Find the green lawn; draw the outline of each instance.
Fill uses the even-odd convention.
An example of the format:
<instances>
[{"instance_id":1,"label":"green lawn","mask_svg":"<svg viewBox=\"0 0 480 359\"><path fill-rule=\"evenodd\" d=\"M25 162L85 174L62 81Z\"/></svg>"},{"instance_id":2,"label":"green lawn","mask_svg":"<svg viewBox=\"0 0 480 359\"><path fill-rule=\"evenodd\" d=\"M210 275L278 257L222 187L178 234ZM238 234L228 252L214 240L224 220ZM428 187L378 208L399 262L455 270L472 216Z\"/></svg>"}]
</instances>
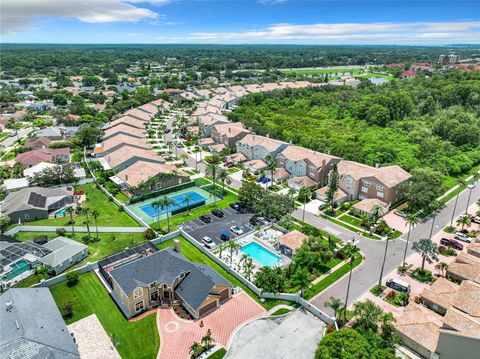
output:
<instances>
[{"instance_id":1,"label":"green lawn","mask_svg":"<svg viewBox=\"0 0 480 359\"><path fill-rule=\"evenodd\" d=\"M347 223L348 223L357 227L360 227L361 221L361 220L355 217L351 216L347 214L345 214L338 218L339 219Z\"/></svg>"},{"instance_id":2,"label":"green lawn","mask_svg":"<svg viewBox=\"0 0 480 359\"><path fill-rule=\"evenodd\" d=\"M470 170L463 174L458 176L445 176L443 181L443 185L448 189L453 188L457 183L458 179L461 179L459 178L465 179L473 174L478 171L480 171L480 163L475 166L470 169Z\"/></svg>"},{"instance_id":3,"label":"green lawn","mask_svg":"<svg viewBox=\"0 0 480 359\"><path fill-rule=\"evenodd\" d=\"M89 255L86 259L91 262L94 262L108 255L124 249L141 243L145 241L144 238L143 233L99 233L99 242L92 242L88 243L88 251ZM15 238L21 241L32 240L36 237L42 235L46 235L49 240L50 240L58 236L55 232L18 232L15 236ZM82 238L88 234L86 233L77 233L73 236L69 237L83 244ZM93 227L91 236L94 240L96 238L95 229Z\"/></svg>"},{"instance_id":4,"label":"green lawn","mask_svg":"<svg viewBox=\"0 0 480 359\"><path fill-rule=\"evenodd\" d=\"M328 220L353 232L358 234L362 234L363 236L368 238L377 240L381 238L366 231L363 231L360 229L351 225L347 224L337 220L334 218L326 215L322 215L321 217Z\"/></svg>"},{"instance_id":5,"label":"green lawn","mask_svg":"<svg viewBox=\"0 0 480 359\"><path fill-rule=\"evenodd\" d=\"M130 358L156 358L160 342L157 328L155 315L150 315L136 322L129 322L125 319L116 305L93 272L90 272L81 276L78 284L74 287L68 287L65 282L55 285L50 288L53 297L59 308L69 301L73 304L73 316L64 321L68 324L75 322L92 314L96 314L105 330L110 336L114 335L115 341L119 343L117 348L123 359Z\"/></svg>"},{"instance_id":6,"label":"green lawn","mask_svg":"<svg viewBox=\"0 0 480 359\"><path fill-rule=\"evenodd\" d=\"M86 185L75 186L76 191L84 190L87 196L87 201L81 206L85 206L91 209L95 209L99 211L100 215L98 218L98 226L104 226L135 227L139 226L138 223L127 214L119 210L119 207L112 202L108 200L108 198L101 190L97 189L94 183L84 184ZM57 218L45 219L29 222L27 223L30 225L43 226L67 226L70 219L68 215ZM76 226L84 226L85 216L83 215L76 215L73 216ZM94 227L93 218L90 217L92 223L91 226Z\"/></svg>"},{"instance_id":7,"label":"green lawn","mask_svg":"<svg viewBox=\"0 0 480 359\"><path fill-rule=\"evenodd\" d=\"M281 308L277 310L273 313L272 312L272 316L275 316L284 315L290 312L292 310L285 308Z\"/></svg>"},{"instance_id":8,"label":"green lawn","mask_svg":"<svg viewBox=\"0 0 480 359\"><path fill-rule=\"evenodd\" d=\"M348 72L352 74L358 74L360 73L362 69L357 69L359 68L354 69L340 68L333 68L327 69L329 68L325 69L295 69L283 70L282 72L286 74L307 75L311 75L324 74L329 73L327 74L342 73Z\"/></svg>"},{"instance_id":9,"label":"green lawn","mask_svg":"<svg viewBox=\"0 0 480 359\"><path fill-rule=\"evenodd\" d=\"M182 237L178 237L181 245L181 253L188 259L193 262L206 264L214 269L225 278L234 286L239 286L255 300L261 304L264 308L268 310L279 304L285 304L293 306L298 306L297 304L288 301L280 300L268 299L262 304L259 297L219 265L204 254L187 240ZM156 246L161 249L173 246L173 240L169 240Z\"/></svg>"},{"instance_id":10,"label":"green lawn","mask_svg":"<svg viewBox=\"0 0 480 359\"><path fill-rule=\"evenodd\" d=\"M304 293L304 298L308 300L312 298L319 293L348 273L350 269L350 263L348 262L338 269L316 284L307 289ZM354 267L358 266L363 260L362 256L358 255L354 261Z\"/></svg>"},{"instance_id":11,"label":"green lawn","mask_svg":"<svg viewBox=\"0 0 480 359\"><path fill-rule=\"evenodd\" d=\"M225 356L226 352L227 351L223 348L221 348L211 355L206 358L209 359L221 359Z\"/></svg>"}]
</instances>

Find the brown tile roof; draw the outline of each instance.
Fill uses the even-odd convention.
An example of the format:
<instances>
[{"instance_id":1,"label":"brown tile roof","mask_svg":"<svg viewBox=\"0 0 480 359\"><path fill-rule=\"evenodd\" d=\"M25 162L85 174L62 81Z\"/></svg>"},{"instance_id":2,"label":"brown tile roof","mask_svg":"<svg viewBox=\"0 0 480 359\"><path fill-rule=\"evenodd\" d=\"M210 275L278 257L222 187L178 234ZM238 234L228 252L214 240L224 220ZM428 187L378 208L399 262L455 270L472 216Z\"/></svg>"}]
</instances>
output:
<instances>
[{"instance_id":1,"label":"brown tile roof","mask_svg":"<svg viewBox=\"0 0 480 359\"><path fill-rule=\"evenodd\" d=\"M139 161L128 167L116 174L116 176L122 180L132 187L136 186L142 182L146 182L150 178L160 173L170 173L175 172L179 175L188 177L188 174L182 171L178 171L176 166L168 164L164 164L154 163L142 161Z\"/></svg>"},{"instance_id":2,"label":"brown tile roof","mask_svg":"<svg viewBox=\"0 0 480 359\"><path fill-rule=\"evenodd\" d=\"M276 150L282 145L287 144L284 142L267 137L251 134L249 134L239 141L241 143L247 145L251 147L256 146L261 146L265 148L268 152L272 152Z\"/></svg>"},{"instance_id":3,"label":"brown tile roof","mask_svg":"<svg viewBox=\"0 0 480 359\"><path fill-rule=\"evenodd\" d=\"M467 246L467 253L480 258L480 243L473 242Z\"/></svg>"},{"instance_id":4,"label":"brown tile roof","mask_svg":"<svg viewBox=\"0 0 480 359\"><path fill-rule=\"evenodd\" d=\"M388 204L376 198L365 198L351 207L354 208L354 209L368 213L372 213L373 208L377 205L381 206L383 210L384 215L385 214L387 213L389 208Z\"/></svg>"},{"instance_id":5,"label":"brown tile roof","mask_svg":"<svg viewBox=\"0 0 480 359\"><path fill-rule=\"evenodd\" d=\"M105 158L111 168L113 169L118 166L132 158L136 157L141 158L148 159L155 162L160 163L165 163L164 159L160 156L156 155L154 151L150 150L140 149L130 146L128 144L108 154Z\"/></svg>"},{"instance_id":6,"label":"brown tile roof","mask_svg":"<svg viewBox=\"0 0 480 359\"><path fill-rule=\"evenodd\" d=\"M457 294L459 287L458 285L440 276L433 284L428 287L424 289L420 296L424 299L445 309L448 309L454 300Z\"/></svg>"},{"instance_id":7,"label":"brown tile roof","mask_svg":"<svg viewBox=\"0 0 480 359\"><path fill-rule=\"evenodd\" d=\"M144 121L149 121L154 116L153 114L149 114L137 108L135 108L126 112L126 115L129 115Z\"/></svg>"},{"instance_id":8,"label":"brown tile roof","mask_svg":"<svg viewBox=\"0 0 480 359\"><path fill-rule=\"evenodd\" d=\"M34 149L40 149L38 148L48 147L48 145L53 141L47 137L34 137L32 138L28 138L25 144L25 147L30 147Z\"/></svg>"},{"instance_id":9,"label":"brown tile roof","mask_svg":"<svg viewBox=\"0 0 480 359\"><path fill-rule=\"evenodd\" d=\"M159 112L158 108L159 107L152 104L148 103L138 107L137 108L141 110L149 113L155 115Z\"/></svg>"},{"instance_id":10,"label":"brown tile roof","mask_svg":"<svg viewBox=\"0 0 480 359\"><path fill-rule=\"evenodd\" d=\"M322 197L326 197L329 187L327 186L325 186L321 188L316 190L315 193L318 196ZM348 195L344 192L344 191L339 188L335 191L334 198L334 200L338 200L343 198Z\"/></svg>"},{"instance_id":11,"label":"brown tile roof","mask_svg":"<svg viewBox=\"0 0 480 359\"><path fill-rule=\"evenodd\" d=\"M50 148L46 148L44 149L40 149L29 151L19 154L15 157L15 161L23 164L28 166L35 165L41 162L54 162L54 159L59 156L65 157L70 155L70 148L60 148L56 149Z\"/></svg>"},{"instance_id":12,"label":"brown tile roof","mask_svg":"<svg viewBox=\"0 0 480 359\"><path fill-rule=\"evenodd\" d=\"M290 176L290 175L286 169L282 167L279 167L274 170L274 179L284 180L289 178Z\"/></svg>"},{"instance_id":13,"label":"brown tile roof","mask_svg":"<svg viewBox=\"0 0 480 359\"><path fill-rule=\"evenodd\" d=\"M249 133L249 131L248 130L244 128L243 124L239 122L233 122L231 123L227 123L214 125L212 129L213 130L214 129L218 134L222 136L226 136L228 138L232 138L237 136L242 133Z\"/></svg>"},{"instance_id":14,"label":"brown tile roof","mask_svg":"<svg viewBox=\"0 0 480 359\"><path fill-rule=\"evenodd\" d=\"M308 239L308 236L297 230L292 230L294 231L289 232L278 238L277 237L277 241L295 251L295 250L299 249L304 242Z\"/></svg>"},{"instance_id":15,"label":"brown tile roof","mask_svg":"<svg viewBox=\"0 0 480 359\"><path fill-rule=\"evenodd\" d=\"M151 104L155 106L164 108L165 109L169 109L172 105L171 103L162 99L158 99L150 102L148 103Z\"/></svg>"},{"instance_id":16,"label":"brown tile roof","mask_svg":"<svg viewBox=\"0 0 480 359\"><path fill-rule=\"evenodd\" d=\"M260 159L256 159L258 160L251 160L243 164L247 167L249 167L255 170L263 170L267 168L267 163L264 161Z\"/></svg>"},{"instance_id":17,"label":"brown tile roof","mask_svg":"<svg viewBox=\"0 0 480 359\"><path fill-rule=\"evenodd\" d=\"M466 253L461 253L455 258L454 262L450 263L448 268L448 272L457 276L464 279L467 279L478 282L480 281L480 258L471 255Z\"/></svg>"},{"instance_id":18,"label":"brown tile roof","mask_svg":"<svg viewBox=\"0 0 480 359\"><path fill-rule=\"evenodd\" d=\"M367 177L375 176L377 173L376 169L373 167L356 162L352 161L342 160L337 164L338 171L340 176L348 175L352 177L357 180L362 178Z\"/></svg>"},{"instance_id":19,"label":"brown tile roof","mask_svg":"<svg viewBox=\"0 0 480 359\"><path fill-rule=\"evenodd\" d=\"M478 317L476 318L453 307L450 307L447 311L443 319L444 327L453 328L463 334L480 338L480 318Z\"/></svg>"},{"instance_id":20,"label":"brown tile roof","mask_svg":"<svg viewBox=\"0 0 480 359\"><path fill-rule=\"evenodd\" d=\"M205 127L210 126L218 122L228 123L229 122L227 117L223 115L217 114L207 114L209 115L201 116L199 119L199 120Z\"/></svg>"},{"instance_id":21,"label":"brown tile roof","mask_svg":"<svg viewBox=\"0 0 480 359\"><path fill-rule=\"evenodd\" d=\"M150 149L150 147L147 143L146 139L144 138L133 137L122 133L123 134L118 134L110 138L103 141L102 144L103 151L108 150L116 146L121 144L128 145L132 145L146 149Z\"/></svg>"},{"instance_id":22,"label":"brown tile roof","mask_svg":"<svg viewBox=\"0 0 480 359\"><path fill-rule=\"evenodd\" d=\"M342 160L338 164L338 171L341 176L348 175L358 180L359 179L369 177L373 177L385 184L388 188L394 187L411 177L411 175L399 166L390 166L378 168L359 163L358 162Z\"/></svg>"},{"instance_id":23,"label":"brown tile roof","mask_svg":"<svg viewBox=\"0 0 480 359\"><path fill-rule=\"evenodd\" d=\"M204 138L200 139L198 143L199 143L200 146L207 146L212 145L216 142L214 142L213 138L209 137Z\"/></svg>"},{"instance_id":24,"label":"brown tile roof","mask_svg":"<svg viewBox=\"0 0 480 359\"><path fill-rule=\"evenodd\" d=\"M290 145L281 152L281 156L282 155L289 160L296 161L308 159L309 161L317 167L322 167L324 163L328 163L331 159L338 158L338 157L333 156L325 154L302 147Z\"/></svg>"},{"instance_id":25,"label":"brown tile roof","mask_svg":"<svg viewBox=\"0 0 480 359\"><path fill-rule=\"evenodd\" d=\"M383 167L378 168L379 172L375 177L388 187L394 187L399 184L409 179L411 176L410 174L398 165L391 166Z\"/></svg>"},{"instance_id":26,"label":"brown tile roof","mask_svg":"<svg viewBox=\"0 0 480 359\"><path fill-rule=\"evenodd\" d=\"M287 183L290 185L295 185L303 187L311 187L316 185L317 183L307 176L301 176L297 177L293 177L289 179L288 179Z\"/></svg>"},{"instance_id":27,"label":"brown tile roof","mask_svg":"<svg viewBox=\"0 0 480 359\"><path fill-rule=\"evenodd\" d=\"M127 124L130 126L139 128L144 129L145 127L145 121L143 121L134 117L130 116L126 115L128 116L123 116L115 120L110 122L108 128L110 128L119 124Z\"/></svg>"},{"instance_id":28,"label":"brown tile roof","mask_svg":"<svg viewBox=\"0 0 480 359\"><path fill-rule=\"evenodd\" d=\"M464 312L472 316L480 319L480 284L468 280L464 280L460 285L456 296L451 305Z\"/></svg>"},{"instance_id":29,"label":"brown tile roof","mask_svg":"<svg viewBox=\"0 0 480 359\"><path fill-rule=\"evenodd\" d=\"M238 163L247 161L248 158L242 153L235 153L228 156L228 157L230 160Z\"/></svg>"},{"instance_id":30,"label":"brown tile roof","mask_svg":"<svg viewBox=\"0 0 480 359\"><path fill-rule=\"evenodd\" d=\"M120 123L105 130L104 135L104 137L109 137L116 134L121 132L128 133L134 136L139 137L144 137L146 132L144 129L136 128L138 127L133 127L124 123Z\"/></svg>"},{"instance_id":31,"label":"brown tile roof","mask_svg":"<svg viewBox=\"0 0 480 359\"><path fill-rule=\"evenodd\" d=\"M439 330L442 323L442 317L422 306L411 302L405 309L404 314L399 318L397 320L395 324L396 330L428 350L433 353L436 350L439 336Z\"/></svg>"}]
</instances>

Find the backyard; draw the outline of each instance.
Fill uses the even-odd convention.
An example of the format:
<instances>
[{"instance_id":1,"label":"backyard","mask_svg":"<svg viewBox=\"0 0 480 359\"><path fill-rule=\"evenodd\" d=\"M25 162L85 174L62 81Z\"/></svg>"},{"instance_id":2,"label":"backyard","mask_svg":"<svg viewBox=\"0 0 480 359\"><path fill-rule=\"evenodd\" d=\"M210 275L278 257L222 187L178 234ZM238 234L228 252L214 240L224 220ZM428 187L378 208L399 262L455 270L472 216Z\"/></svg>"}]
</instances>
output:
<instances>
[{"instance_id":1,"label":"backyard","mask_svg":"<svg viewBox=\"0 0 480 359\"><path fill-rule=\"evenodd\" d=\"M93 182L88 184L75 186L75 191L84 191L86 195L87 199L85 203L81 205L92 210L95 209L99 212L98 221L98 226L107 226L111 227L115 226L122 227L137 227L138 223L128 215L119 209L120 208L111 201L108 198L102 191L97 188ZM45 226L69 226L70 216L67 214L64 216L57 218L45 219L29 222L28 225ZM72 216L76 226L84 226L85 216L82 214ZM90 216L91 223L90 226L94 228L95 225L92 217Z\"/></svg>"},{"instance_id":2,"label":"backyard","mask_svg":"<svg viewBox=\"0 0 480 359\"><path fill-rule=\"evenodd\" d=\"M73 313L71 317L64 319L68 325L92 314L96 314L99 320L107 333L117 345L117 349L123 358L156 358L160 341L156 324L156 315L149 315L138 321L130 322L125 319L93 272L79 276L79 281L76 286L70 287L64 282L51 287L50 290L55 301L60 310L65 304L69 302L73 304Z\"/></svg>"}]
</instances>

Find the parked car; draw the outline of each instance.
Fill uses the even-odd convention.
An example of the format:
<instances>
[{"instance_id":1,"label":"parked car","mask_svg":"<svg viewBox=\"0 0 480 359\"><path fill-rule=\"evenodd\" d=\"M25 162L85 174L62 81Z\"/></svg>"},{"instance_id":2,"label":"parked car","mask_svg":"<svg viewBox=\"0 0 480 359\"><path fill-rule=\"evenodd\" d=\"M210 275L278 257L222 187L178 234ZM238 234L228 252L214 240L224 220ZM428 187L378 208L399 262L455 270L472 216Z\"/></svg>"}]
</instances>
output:
<instances>
[{"instance_id":1,"label":"parked car","mask_svg":"<svg viewBox=\"0 0 480 359\"><path fill-rule=\"evenodd\" d=\"M471 218L471 221L474 223L480 224L480 216L475 216Z\"/></svg>"},{"instance_id":2,"label":"parked car","mask_svg":"<svg viewBox=\"0 0 480 359\"><path fill-rule=\"evenodd\" d=\"M234 164L234 163L229 161L227 162L226 162L222 165L225 167L229 168L235 165Z\"/></svg>"},{"instance_id":3,"label":"parked car","mask_svg":"<svg viewBox=\"0 0 480 359\"><path fill-rule=\"evenodd\" d=\"M264 177L261 177L257 178L256 182L262 183L265 184L271 181L270 178Z\"/></svg>"},{"instance_id":4,"label":"parked car","mask_svg":"<svg viewBox=\"0 0 480 359\"><path fill-rule=\"evenodd\" d=\"M223 231L221 232L220 233L220 239L224 241L226 241L230 240L230 234L228 232L224 231Z\"/></svg>"},{"instance_id":5,"label":"parked car","mask_svg":"<svg viewBox=\"0 0 480 359\"><path fill-rule=\"evenodd\" d=\"M387 279L386 286L393 289L397 291L410 293L410 284L407 283L398 279L394 279L396 278L388 280Z\"/></svg>"},{"instance_id":6,"label":"parked car","mask_svg":"<svg viewBox=\"0 0 480 359\"><path fill-rule=\"evenodd\" d=\"M207 215L202 215L198 218L203 222L206 223L210 223L211 221L211 217Z\"/></svg>"},{"instance_id":7,"label":"parked car","mask_svg":"<svg viewBox=\"0 0 480 359\"><path fill-rule=\"evenodd\" d=\"M327 203L323 203L319 205L318 208L320 211L324 210L328 205Z\"/></svg>"},{"instance_id":8,"label":"parked car","mask_svg":"<svg viewBox=\"0 0 480 359\"><path fill-rule=\"evenodd\" d=\"M212 215L217 216L215 217L221 218L225 215L224 214L221 210L215 209L211 211Z\"/></svg>"},{"instance_id":9,"label":"parked car","mask_svg":"<svg viewBox=\"0 0 480 359\"><path fill-rule=\"evenodd\" d=\"M440 240L440 244L446 246L451 247L458 250L463 250L463 245L460 243L454 240L445 238L443 238Z\"/></svg>"},{"instance_id":10,"label":"parked car","mask_svg":"<svg viewBox=\"0 0 480 359\"><path fill-rule=\"evenodd\" d=\"M256 226L262 226L268 224L268 220L264 217L259 215L255 215L251 217L249 221L251 225Z\"/></svg>"},{"instance_id":11,"label":"parked car","mask_svg":"<svg viewBox=\"0 0 480 359\"><path fill-rule=\"evenodd\" d=\"M236 226L232 226L230 229L232 232L238 235L240 235L244 233L244 232L240 227Z\"/></svg>"},{"instance_id":12,"label":"parked car","mask_svg":"<svg viewBox=\"0 0 480 359\"><path fill-rule=\"evenodd\" d=\"M202 241L206 248L212 249L216 248L216 244L215 243L210 237L206 236L202 238Z\"/></svg>"},{"instance_id":13,"label":"parked car","mask_svg":"<svg viewBox=\"0 0 480 359\"><path fill-rule=\"evenodd\" d=\"M406 218L407 216L407 214L405 212L401 211L394 211L394 215L395 214L403 218Z\"/></svg>"},{"instance_id":14,"label":"parked car","mask_svg":"<svg viewBox=\"0 0 480 359\"><path fill-rule=\"evenodd\" d=\"M235 203L231 203L230 206L233 209L237 211L239 211L243 207L241 203L239 202L233 202Z\"/></svg>"},{"instance_id":15,"label":"parked car","mask_svg":"<svg viewBox=\"0 0 480 359\"><path fill-rule=\"evenodd\" d=\"M471 242L471 238L466 234L462 232L456 232L454 236L455 239L465 242L469 243Z\"/></svg>"},{"instance_id":16,"label":"parked car","mask_svg":"<svg viewBox=\"0 0 480 359\"><path fill-rule=\"evenodd\" d=\"M171 132L172 131L168 128L165 128L164 131L165 134L167 134Z\"/></svg>"}]
</instances>

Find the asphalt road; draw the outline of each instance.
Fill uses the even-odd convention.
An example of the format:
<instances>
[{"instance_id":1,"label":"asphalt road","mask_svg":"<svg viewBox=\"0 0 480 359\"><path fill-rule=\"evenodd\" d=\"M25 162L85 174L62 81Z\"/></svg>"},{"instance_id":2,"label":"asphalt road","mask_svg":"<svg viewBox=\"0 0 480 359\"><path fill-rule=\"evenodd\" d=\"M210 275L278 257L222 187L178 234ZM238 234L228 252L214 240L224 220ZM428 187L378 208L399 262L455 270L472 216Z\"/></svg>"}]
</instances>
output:
<instances>
[{"instance_id":1,"label":"asphalt road","mask_svg":"<svg viewBox=\"0 0 480 359\"><path fill-rule=\"evenodd\" d=\"M9 147L14 144L17 140L27 136L29 133L33 131L33 127L29 127L18 131L18 136L9 137L2 142L1 145L5 148Z\"/></svg>"},{"instance_id":2,"label":"asphalt road","mask_svg":"<svg viewBox=\"0 0 480 359\"><path fill-rule=\"evenodd\" d=\"M348 304L350 304L360 297L374 285L378 281L385 248L385 241L373 240L355 235L356 243L364 255L365 258L361 265L357 267L353 271ZM311 300L314 305L331 315L334 313L330 308L325 308L324 303L331 297L340 298L343 302L345 299L348 280L348 274ZM384 277L402 263L406 242L407 232L402 237L389 242L388 251L385 264ZM336 231L333 234L342 239L351 241L354 236L353 233L339 226L337 226L310 213L306 213L305 220L308 223L331 232L328 227L332 228ZM411 249L411 244L421 238L428 238L432 223L432 215L413 228L410 235L410 242L406 257L413 253ZM446 203L448 204L438 212L435 221L434 234L440 231L446 226L450 224L455 200L455 198ZM460 194L457 206L455 213L455 217L465 212L467 205L468 195L470 190L467 189ZM480 198L480 186L477 186L472 192L471 198L469 204L470 205ZM295 211L295 217L301 218L302 211Z\"/></svg>"}]
</instances>

